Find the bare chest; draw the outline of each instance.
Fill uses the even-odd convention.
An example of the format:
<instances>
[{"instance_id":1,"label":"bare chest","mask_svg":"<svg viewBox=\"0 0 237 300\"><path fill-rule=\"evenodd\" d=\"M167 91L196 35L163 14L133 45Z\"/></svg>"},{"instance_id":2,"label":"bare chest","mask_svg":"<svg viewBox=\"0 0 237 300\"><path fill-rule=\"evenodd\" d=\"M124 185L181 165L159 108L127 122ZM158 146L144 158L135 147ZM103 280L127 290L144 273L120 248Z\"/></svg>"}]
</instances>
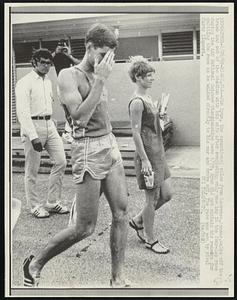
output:
<instances>
[{"instance_id":1,"label":"bare chest","mask_svg":"<svg viewBox=\"0 0 237 300\"><path fill-rule=\"evenodd\" d=\"M75 70L74 77L77 84L77 86L79 93L80 93L83 100L87 97L90 91L94 80L92 75L90 78L80 71L79 70Z\"/></svg>"}]
</instances>

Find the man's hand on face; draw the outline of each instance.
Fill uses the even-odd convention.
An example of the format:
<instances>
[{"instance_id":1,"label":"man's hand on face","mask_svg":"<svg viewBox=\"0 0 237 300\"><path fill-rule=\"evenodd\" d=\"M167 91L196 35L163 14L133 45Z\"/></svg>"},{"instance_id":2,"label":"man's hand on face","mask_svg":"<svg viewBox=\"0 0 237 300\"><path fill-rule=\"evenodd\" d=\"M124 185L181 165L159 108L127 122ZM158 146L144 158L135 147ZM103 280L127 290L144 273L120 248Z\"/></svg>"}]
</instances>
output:
<instances>
[{"instance_id":1,"label":"man's hand on face","mask_svg":"<svg viewBox=\"0 0 237 300\"><path fill-rule=\"evenodd\" d=\"M111 49L110 51L109 49L99 64L98 59L98 57L95 58L94 71L97 78L104 81L107 79L110 74L111 73L114 62L114 53Z\"/></svg>"},{"instance_id":2,"label":"man's hand on face","mask_svg":"<svg viewBox=\"0 0 237 300\"><path fill-rule=\"evenodd\" d=\"M40 152L44 149L43 148L41 142L39 138L35 138L37 139L33 139L31 142L33 147L35 151Z\"/></svg>"}]
</instances>

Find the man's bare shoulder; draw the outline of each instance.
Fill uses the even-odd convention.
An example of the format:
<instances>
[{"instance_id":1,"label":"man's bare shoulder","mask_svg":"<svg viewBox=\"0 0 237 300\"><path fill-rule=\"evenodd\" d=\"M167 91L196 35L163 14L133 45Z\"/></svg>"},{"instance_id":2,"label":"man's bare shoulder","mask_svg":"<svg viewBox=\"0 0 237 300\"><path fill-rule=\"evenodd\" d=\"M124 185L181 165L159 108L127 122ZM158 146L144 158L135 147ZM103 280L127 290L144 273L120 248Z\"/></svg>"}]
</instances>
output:
<instances>
[{"instance_id":1,"label":"man's bare shoulder","mask_svg":"<svg viewBox=\"0 0 237 300\"><path fill-rule=\"evenodd\" d=\"M59 84L66 84L71 83L73 82L78 84L78 85L85 80L85 76L84 75L81 71L74 67L69 67L71 68L68 68L61 70L59 74L58 79Z\"/></svg>"},{"instance_id":2,"label":"man's bare shoulder","mask_svg":"<svg viewBox=\"0 0 237 300\"><path fill-rule=\"evenodd\" d=\"M62 69L59 73L58 78L59 81L63 81L68 78L70 78L71 81L71 77L72 79L74 73L74 69L73 67L69 67L69 68Z\"/></svg>"}]
</instances>

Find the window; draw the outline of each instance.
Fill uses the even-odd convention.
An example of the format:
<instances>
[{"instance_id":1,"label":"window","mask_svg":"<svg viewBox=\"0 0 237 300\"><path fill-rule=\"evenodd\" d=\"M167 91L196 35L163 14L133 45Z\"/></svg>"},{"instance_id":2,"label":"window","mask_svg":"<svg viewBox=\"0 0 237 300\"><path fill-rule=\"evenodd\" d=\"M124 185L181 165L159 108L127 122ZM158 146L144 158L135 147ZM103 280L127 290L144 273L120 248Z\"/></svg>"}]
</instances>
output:
<instances>
[{"instance_id":1,"label":"window","mask_svg":"<svg viewBox=\"0 0 237 300\"><path fill-rule=\"evenodd\" d=\"M37 41L35 42L15 43L14 46L15 53L16 63L30 63L32 55L33 50L39 48L39 42Z\"/></svg>"},{"instance_id":2,"label":"window","mask_svg":"<svg viewBox=\"0 0 237 300\"><path fill-rule=\"evenodd\" d=\"M57 46L57 44L58 40L50 41L43 41L42 39L41 46L42 48L46 48L47 49L52 53L54 52Z\"/></svg>"},{"instance_id":3,"label":"window","mask_svg":"<svg viewBox=\"0 0 237 300\"><path fill-rule=\"evenodd\" d=\"M184 32L176 32L162 33L162 48L163 56L185 55L193 55L193 31L188 31Z\"/></svg>"},{"instance_id":4,"label":"window","mask_svg":"<svg viewBox=\"0 0 237 300\"><path fill-rule=\"evenodd\" d=\"M115 56L115 60L125 60L129 59L129 56L141 55L147 58L152 58L153 60L157 60L158 56L158 37L156 36L149 36L145 37L139 37L121 38L118 40L119 42L118 48L116 49Z\"/></svg>"},{"instance_id":5,"label":"window","mask_svg":"<svg viewBox=\"0 0 237 300\"><path fill-rule=\"evenodd\" d=\"M86 49L85 50L85 46L84 42L85 43L84 39L73 39L69 42L71 43L71 48L72 54L75 58L80 59L82 59L85 53Z\"/></svg>"}]
</instances>

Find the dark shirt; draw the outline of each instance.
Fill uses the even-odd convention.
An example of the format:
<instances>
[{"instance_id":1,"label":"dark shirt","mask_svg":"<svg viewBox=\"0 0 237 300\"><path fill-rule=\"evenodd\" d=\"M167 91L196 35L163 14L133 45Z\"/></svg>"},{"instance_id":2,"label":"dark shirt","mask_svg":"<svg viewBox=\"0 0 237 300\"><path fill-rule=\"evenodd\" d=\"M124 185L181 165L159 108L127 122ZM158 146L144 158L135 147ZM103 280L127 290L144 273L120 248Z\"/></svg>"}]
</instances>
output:
<instances>
[{"instance_id":1,"label":"dark shirt","mask_svg":"<svg viewBox=\"0 0 237 300\"><path fill-rule=\"evenodd\" d=\"M59 73L62 69L66 68L68 68L72 65L74 65L74 63L72 59L63 53L59 53L55 54L55 55L53 59L53 61L57 75L57 77Z\"/></svg>"}]
</instances>

